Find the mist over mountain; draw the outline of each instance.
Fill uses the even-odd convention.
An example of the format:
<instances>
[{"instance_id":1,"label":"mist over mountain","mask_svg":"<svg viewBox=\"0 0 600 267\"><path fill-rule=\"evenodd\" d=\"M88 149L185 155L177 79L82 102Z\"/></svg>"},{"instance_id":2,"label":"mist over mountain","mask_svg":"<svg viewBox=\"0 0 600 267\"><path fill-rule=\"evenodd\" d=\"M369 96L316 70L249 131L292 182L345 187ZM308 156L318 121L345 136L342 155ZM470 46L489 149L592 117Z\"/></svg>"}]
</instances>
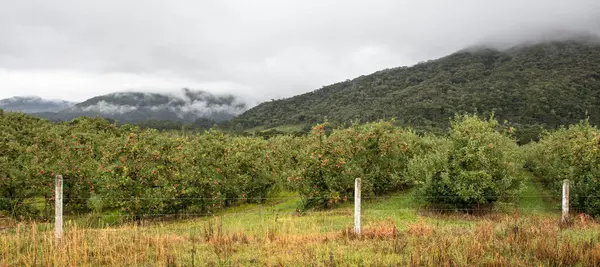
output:
<instances>
[{"instance_id":1,"label":"mist over mountain","mask_svg":"<svg viewBox=\"0 0 600 267\"><path fill-rule=\"evenodd\" d=\"M26 97L20 96L14 97L0 100L0 109L10 111L28 113L51 112L57 112L67 108L72 107L75 103L67 101L61 100L49 100L34 96L28 96Z\"/></svg>"},{"instance_id":2,"label":"mist over mountain","mask_svg":"<svg viewBox=\"0 0 600 267\"><path fill-rule=\"evenodd\" d=\"M216 95L202 91L195 91L188 89L184 89L176 94L168 94L137 92L124 92L98 96L77 104L61 113L72 114L98 115L126 122L132 122L148 120L178 120L191 122L199 118L208 118L218 121L228 120L246 110L246 104L239 99L232 95Z\"/></svg>"},{"instance_id":3,"label":"mist over mountain","mask_svg":"<svg viewBox=\"0 0 600 267\"><path fill-rule=\"evenodd\" d=\"M232 94L220 95L198 90L184 89L176 92L170 93L126 92L113 93L92 98L77 104L64 101L56 101L44 100L38 97L16 97L0 101L0 108L10 111L16 111L30 113L54 121L68 121L81 116L95 117L97 116L118 121L120 123L130 123L143 124L149 122L177 122L187 124L200 123L205 127L209 127L214 123L229 120L247 109L247 103Z\"/></svg>"}]
</instances>

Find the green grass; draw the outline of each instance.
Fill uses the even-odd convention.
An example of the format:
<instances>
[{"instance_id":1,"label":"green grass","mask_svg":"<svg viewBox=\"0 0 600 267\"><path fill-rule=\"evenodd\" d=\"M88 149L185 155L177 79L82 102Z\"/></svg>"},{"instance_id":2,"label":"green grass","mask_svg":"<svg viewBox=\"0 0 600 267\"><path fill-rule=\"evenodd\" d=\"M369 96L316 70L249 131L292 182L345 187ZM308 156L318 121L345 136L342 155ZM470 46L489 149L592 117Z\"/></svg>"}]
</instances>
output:
<instances>
[{"instance_id":1,"label":"green grass","mask_svg":"<svg viewBox=\"0 0 600 267\"><path fill-rule=\"evenodd\" d=\"M353 214L354 204L350 202L341 203L334 210L298 212L302 198L295 192L284 191L273 195L271 199L264 203L249 203L236 206L217 212L214 216L182 219L177 221L159 222L148 222L154 227L158 227L163 231L174 231L180 234L192 234L199 231L202 225L215 216L219 217L224 227L235 231L265 233L269 228L292 222L296 225L304 225L298 229L306 229L305 233L316 231L322 233L341 230L353 226ZM450 226L472 226L476 220L468 216L422 216L419 212L419 206L414 197L414 190L406 190L383 197L371 198L364 198L362 205L362 219L363 225L381 221L392 221L400 229L405 229L407 225L414 224L421 218L430 223L438 225L442 224ZM556 213L555 206L550 195L535 179L529 172L524 172L526 179L517 205L519 212L536 215L551 215ZM86 218L77 218L70 223L88 227L95 226L86 222ZM40 230L47 227L40 223Z\"/></svg>"},{"instance_id":2,"label":"green grass","mask_svg":"<svg viewBox=\"0 0 600 267\"><path fill-rule=\"evenodd\" d=\"M306 125L300 124L292 124L290 125L284 125L271 128L266 128L262 126L260 126L252 128L245 130L245 132L253 134L253 133L262 132L266 132L272 130L281 131L279 132L288 133L301 132L303 128Z\"/></svg>"},{"instance_id":3,"label":"green grass","mask_svg":"<svg viewBox=\"0 0 600 267\"><path fill-rule=\"evenodd\" d=\"M267 229L266 225L275 225L292 221L296 224L307 226L303 229L321 232L340 231L353 225L353 214L354 204L350 202L340 204L336 209L325 211L309 211L305 213L297 213L301 201L300 196L292 192L282 192L276 196L276 199L263 204L246 204L230 208L217 214L221 219L224 226L239 231L250 231L264 233ZM364 225L380 221L393 221L400 229L404 229L408 225L415 223L421 218L430 223L458 227L471 226L477 222L476 216L421 216L418 210L419 206L414 197L414 190L407 190L384 197L362 199L362 221ZM518 204L519 212L536 215L552 215L555 210L550 200L550 194L538 184L528 172L524 172L526 179ZM188 222L192 224L209 219L201 218Z\"/></svg>"},{"instance_id":4,"label":"green grass","mask_svg":"<svg viewBox=\"0 0 600 267\"><path fill-rule=\"evenodd\" d=\"M300 132L304 126L303 124L296 124L292 125L287 125L279 126L271 129L275 129L275 130L287 133Z\"/></svg>"},{"instance_id":5,"label":"green grass","mask_svg":"<svg viewBox=\"0 0 600 267\"><path fill-rule=\"evenodd\" d=\"M250 128L246 130L245 131L245 132L253 134L251 133L254 133L259 132L264 130L265 129L264 126L259 126L251 128Z\"/></svg>"},{"instance_id":6,"label":"green grass","mask_svg":"<svg viewBox=\"0 0 600 267\"><path fill-rule=\"evenodd\" d=\"M530 172L524 171L522 172L525 177L525 181L519 198L518 207L521 212L536 214L545 214L555 212L559 206L560 197L552 197L551 193L546 189L543 186Z\"/></svg>"},{"instance_id":7,"label":"green grass","mask_svg":"<svg viewBox=\"0 0 600 267\"><path fill-rule=\"evenodd\" d=\"M417 221L418 215L417 208L418 206L414 199L414 190L408 190L402 192L396 193L386 197L373 200L366 200L362 206L362 210L365 223L383 220L391 220L400 228L409 223L413 223Z\"/></svg>"},{"instance_id":8,"label":"green grass","mask_svg":"<svg viewBox=\"0 0 600 267\"><path fill-rule=\"evenodd\" d=\"M301 199L297 194L290 192L284 192L277 195L276 199L263 204L245 204L230 208L217 214L219 217L223 227L235 232L251 232L263 234L273 227L299 229L299 234L314 233L325 233L335 231L341 231L346 228L353 227L353 214L354 204L350 202L340 204L337 208L330 210L313 210L305 212L298 212ZM391 220L402 229L407 224L416 222L418 216L411 190L397 193L384 198L370 199L363 200L362 211L362 221L364 225L384 220ZM206 217L165 224L163 231L173 230L179 233L185 229L195 229L191 231L199 231L196 226L200 223L205 223L212 217ZM154 227L162 227L160 223Z\"/></svg>"}]
</instances>

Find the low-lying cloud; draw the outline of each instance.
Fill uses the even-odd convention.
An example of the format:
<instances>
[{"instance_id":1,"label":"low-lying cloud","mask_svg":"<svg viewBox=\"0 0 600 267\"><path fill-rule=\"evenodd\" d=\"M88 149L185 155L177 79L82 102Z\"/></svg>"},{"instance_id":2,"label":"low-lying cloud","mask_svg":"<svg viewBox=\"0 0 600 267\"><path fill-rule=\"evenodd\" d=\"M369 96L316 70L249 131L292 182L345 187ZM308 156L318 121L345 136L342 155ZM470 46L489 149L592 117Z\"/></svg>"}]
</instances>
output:
<instances>
[{"instance_id":1,"label":"low-lying cloud","mask_svg":"<svg viewBox=\"0 0 600 267\"><path fill-rule=\"evenodd\" d=\"M95 112L108 115L121 114L134 111L138 109L136 106L124 105L117 105L109 103L105 101L101 101L93 105L80 108L78 111L85 112Z\"/></svg>"},{"instance_id":2,"label":"low-lying cloud","mask_svg":"<svg viewBox=\"0 0 600 267\"><path fill-rule=\"evenodd\" d=\"M11 111L15 111L28 113L47 112L57 112L65 109L70 107L74 105L74 103L66 101L58 100L51 100L43 99L34 95L29 97L13 97L5 99L0 99L0 109Z\"/></svg>"},{"instance_id":3,"label":"low-lying cloud","mask_svg":"<svg viewBox=\"0 0 600 267\"><path fill-rule=\"evenodd\" d=\"M229 94L215 94L198 90L183 89L174 93L121 92L96 97L76 105L67 111L70 113L96 113L107 116L116 115L123 115L135 113L149 117L146 119L170 119L174 116L181 120L192 121L198 118L209 118L217 120L223 120L239 114L246 110L248 106L245 102L237 97Z\"/></svg>"}]
</instances>

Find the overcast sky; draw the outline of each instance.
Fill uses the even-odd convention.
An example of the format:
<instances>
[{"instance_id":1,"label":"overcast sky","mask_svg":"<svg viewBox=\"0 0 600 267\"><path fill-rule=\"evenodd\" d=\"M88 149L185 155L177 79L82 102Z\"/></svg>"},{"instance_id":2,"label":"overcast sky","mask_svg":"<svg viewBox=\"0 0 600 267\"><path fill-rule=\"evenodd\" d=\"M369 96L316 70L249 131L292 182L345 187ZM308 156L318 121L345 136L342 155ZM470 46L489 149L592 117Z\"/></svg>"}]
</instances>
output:
<instances>
[{"instance_id":1,"label":"overcast sky","mask_svg":"<svg viewBox=\"0 0 600 267\"><path fill-rule=\"evenodd\" d=\"M127 90L150 91L175 91L185 87L213 92L229 92L257 101L286 97L314 90L326 85L386 68L407 65L443 56L465 47L484 42L511 45L527 39L543 37L554 31L598 31L600 27L600 0L507 0L497 1L475 0L471 1L451 0L385 0L352 1L304 0L295 1L275 0L206 1L148 0L71 0L0 0L0 98L22 95L36 95L46 98L80 101L96 95Z\"/></svg>"}]
</instances>

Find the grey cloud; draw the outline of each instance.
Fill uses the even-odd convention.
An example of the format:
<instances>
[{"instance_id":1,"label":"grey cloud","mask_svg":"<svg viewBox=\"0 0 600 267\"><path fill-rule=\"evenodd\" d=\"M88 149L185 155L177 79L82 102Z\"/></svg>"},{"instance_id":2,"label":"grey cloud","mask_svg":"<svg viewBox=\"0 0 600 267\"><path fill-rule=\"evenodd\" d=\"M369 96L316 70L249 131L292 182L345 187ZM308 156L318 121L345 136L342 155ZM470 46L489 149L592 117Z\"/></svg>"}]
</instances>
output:
<instances>
[{"instance_id":1,"label":"grey cloud","mask_svg":"<svg viewBox=\"0 0 600 267\"><path fill-rule=\"evenodd\" d=\"M312 90L321 86L390 67L413 64L445 55L472 45L487 44L505 48L527 41L546 39L558 32L589 32L598 34L600 27L600 0L466 1L407 1L389 0L355 1L308 0L298 1L261 0L257 1L165 1L156 0L107 1L35 1L31 0L13 1L3 0L0 19L0 68L25 78L31 71L42 72L80 73L87 77L84 85L90 84L88 96L127 89L158 91L167 88L174 90L183 86L198 87L213 92L229 92L249 97L253 102L288 96ZM0 98L24 91L19 88L20 79L0 76ZM69 98L73 92L84 90L77 84L62 80L63 88L53 90L57 98ZM123 77L132 87L118 87L123 82L106 82L106 75ZM60 87L61 82L40 80L39 91L44 88L44 82L53 84L53 88ZM145 81L143 89L140 81L162 80L166 82L153 86ZM93 90L103 83L107 88ZM69 79L69 74L59 79Z\"/></svg>"},{"instance_id":2,"label":"grey cloud","mask_svg":"<svg viewBox=\"0 0 600 267\"><path fill-rule=\"evenodd\" d=\"M138 109L137 107L128 105L119 105L108 103L105 101L101 101L93 105L84 107L79 109L78 110L82 112L94 112L111 115L118 114L125 114L125 113L134 111Z\"/></svg>"}]
</instances>

